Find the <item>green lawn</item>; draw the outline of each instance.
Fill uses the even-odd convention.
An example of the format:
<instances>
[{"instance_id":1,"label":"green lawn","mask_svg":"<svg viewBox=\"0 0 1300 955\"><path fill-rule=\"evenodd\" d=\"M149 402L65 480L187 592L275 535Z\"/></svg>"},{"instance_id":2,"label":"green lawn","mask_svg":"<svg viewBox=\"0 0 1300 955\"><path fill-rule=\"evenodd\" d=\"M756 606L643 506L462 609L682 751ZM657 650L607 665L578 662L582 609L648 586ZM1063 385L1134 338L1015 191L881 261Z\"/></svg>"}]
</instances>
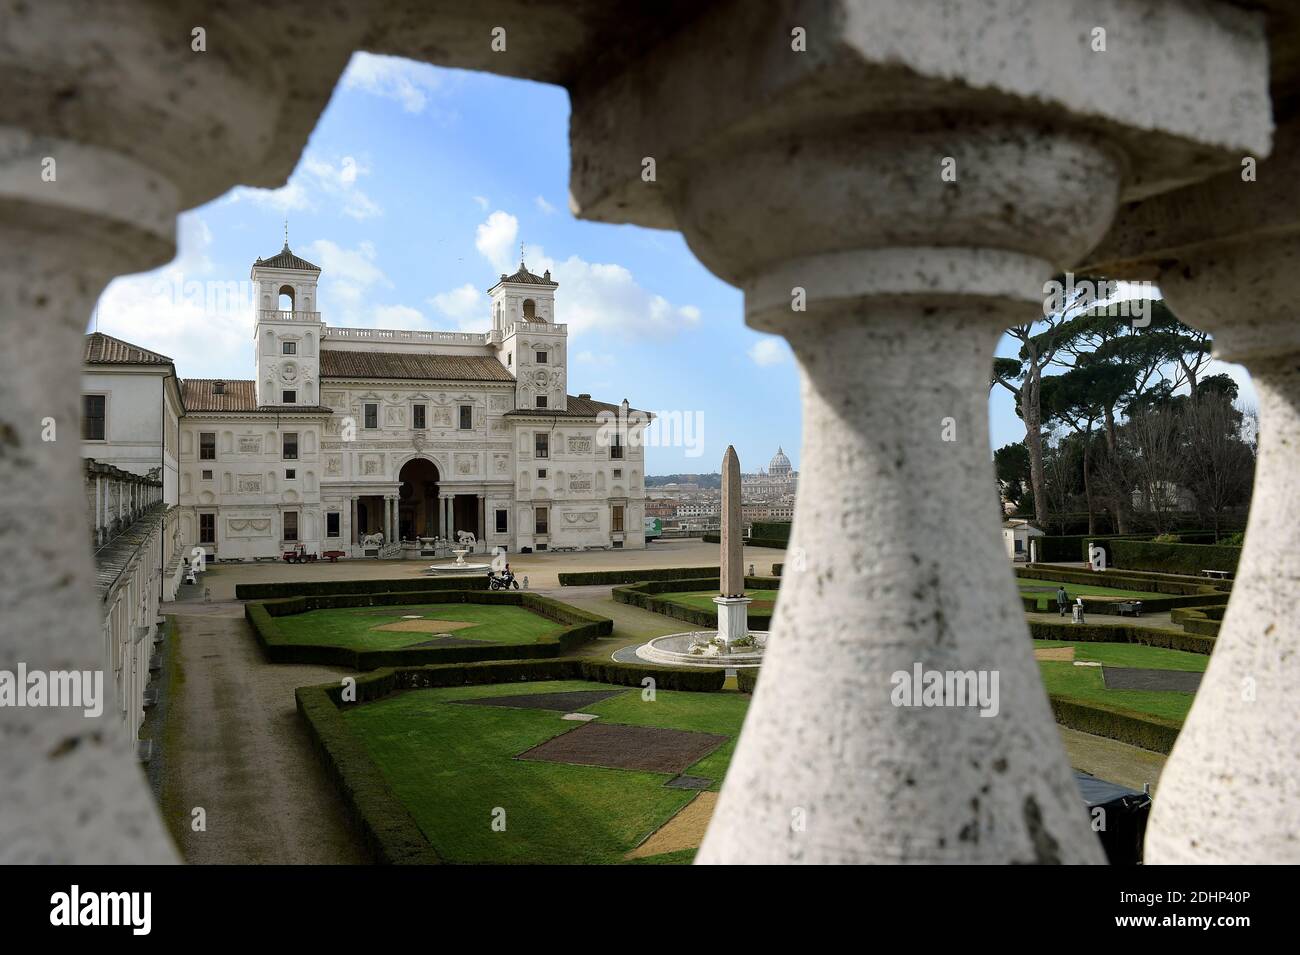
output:
<instances>
[{"instance_id":1,"label":"green lawn","mask_svg":"<svg viewBox=\"0 0 1300 955\"><path fill-rule=\"evenodd\" d=\"M286 642L298 644L323 644L362 650L401 648L425 642L438 636L436 632L404 632L377 630L380 626L400 622L405 615L417 615L430 620L471 623L472 626L446 630L451 637L495 644L518 645L535 643L539 638L563 629L561 624L519 606L458 603L446 603L388 607L367 607L321 610L274 618Z\"/></svg>"},{"instance_id":2,"label":"green lawn","mask_svg":"<svg viewBox=\"0 0 1300 955\"><path fill-rule=\"evenodd\" d=\"M516 760L518 753L583 724L562 720L559 712L454 704L455 699L605 688L625 690L619 695L582 708L600 715L603 721L727 734L734 738L686 771L722 782L749 700L737 694L659 691L654 702L642 701L640 688L605 687L584 680L414 690L346 710L343 718L363 742L390 786L444 860L465 863L615 863L690 801L694 792L665 788L666 774ZM492 831L493 811L505 809L506 831ZM694 852L688 851L653 861L690 862Z\"/></svg>"},{"instance_id":3,"label":"green lawn","mask_svg":"<svg viewBox=\"0 0 1300 955\"><path fill-rule=\"evenodd\" d=\"M1100 586L1065 583L1058 581L1016 577L1017 588L1023 596L1037 596L1037 609L1041 612L1057 609L1056 591L1059 587L1064 586L1070 601L1079 596L1100 596L1146 600L1159 598L1167 595ZM1040 588L1050 588L1049 592Z\"/></svg>"},{"instance_id":4,"label":"green lawn","mask_svg":"<svg viewBox=\"0 0 1300 955\"><path fill-rule=\"evenodd\" d=\"M1184 722L1195 694L1180 692L1106 689L1100 667L1079 667L1070 662L1038 661L1048 694L1064 695ZM1117 644L1034 640L1035 648L1074 646L1076 661L1096 661L1108 666L1205 672L1209 656L1132 644Z\"/></svg>"},{"instance_id":5,"label":"green lawn","mask_svg":"<svg viewBox=\"0 0 1300 955\"><path fill-rule=\"evenodd\" d=\"M657 594L655 596L691 609L713 611L717 610L712 598L718 596L718 591L704 591L702 592L668 592ZM750 597L759 606L751 605L751 610L757 612L770 613L779 593L777 589L759 589L746 591L746 596Z\"/></svg>"}]
</instances>

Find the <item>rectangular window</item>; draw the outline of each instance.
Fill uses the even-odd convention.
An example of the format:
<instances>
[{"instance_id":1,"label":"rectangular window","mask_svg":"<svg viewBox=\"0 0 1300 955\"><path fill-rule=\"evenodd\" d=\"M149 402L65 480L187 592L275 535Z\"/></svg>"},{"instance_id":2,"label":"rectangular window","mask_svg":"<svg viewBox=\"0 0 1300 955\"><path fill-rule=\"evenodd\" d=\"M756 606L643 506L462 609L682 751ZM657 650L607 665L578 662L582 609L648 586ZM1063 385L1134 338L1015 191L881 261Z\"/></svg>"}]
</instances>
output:
<instances>
[{"instance_id":1,"label":"rectangular window","mask_svg":"<svg viewBox=\"0 0 1300 955\"><path fill-rule=\"evenodd\" d=\"M535 354L537 364L544 364L548 363L548 353L543 350L537 350Z\"/></svg>"},{"instance_id":2,"label":"rectangular window","mask_svg":"<svg viewBox=\"0 0 1300 955\"><path fill-rule=\"evenodd\" d=\"M326 516L327 520L327 537L332 538L336 538L340 537L340 512L327 512Z\"/></svg>"},{"instance_id":3,"label":"rectangular window","mask_svg":"<svg viewBox=\"0 0 1300 955\"><path fill-rule=\"evenodd\" d=\"M543 479L547 478L548 472L546 468L542 468L537 470L537 476L539 479Z\"/></svg>"},{"instance_id":4,"label":"rectangular window","mask_svg":"<svg viewBox=\"0 0 1300 955\"><path fill-rule=\"evenodd\" d=\"M544 535L548 534L548 508L544 506L535 508L535 533L539 535Z\"/></svg>"},{"instance_id":5,"label":"rectangular window","mask_svg":"<svg viewBox=\"0 0 1300 955\"><path fill-rule=\"evenodd\" d=\"M615 549L622 549L624 542L621 540L617 540L612 542L612 547Z\"/></svg>"},{"instance_id":6,"label":"rectangular window","mask_svg":"<svg viewBox=\"0 0 1300 955\"><path fill-rule=\"evenodd\" d=\"M285 472L285 476L286 480L292 480L296 479L296 469L288 468Z\"/></svg>"},{"instance_id":7,"label":"rectangular window","mask_svg":"<svg viewBox=\"0 0 1300 955\"><path fill-rule=\"evenodd\" d=\"M612 436L610 448L610 455L611 459L620 460L623 458L623 446L620 435L615 432Z\"/></svg>"},{"instance_id":8,"label":"rectangular window","mask_svg":"<svg viewBox=\"0 0 1300 955\"><path fill-rule=\"evenodd\" d=\"M83 404L82 433L83 440L101 441L105 439L105 423L106 395L83 395Z\"/></svg>"},{"instance_id":9,"label":"rectangular window","mask_svg":"<svg viewBox=\"0 0 1300 955\"><path fill-rule=\"evenodd\" d=\"M213 480L213 470L203 470L201 473L201 479L205 481L209 481Z\"/></svg>"},{"instance_id":10,"label":"rectangular window","mask_svg":"<svg viewBox=\"0 0 1300 955\"><path fill-rule=\"evenodd\" d=\"M426 406L422 404L415 404L412 409L413 417L413 423L412 425L414 429L426 429Z\"/></svg>"},{"instance_id":11,"label":"rectangular window","mask_svg":"<svg viewBox=\"0 0 1300 955\"><path fill-rule=\"evenodd\" d=\"M284 390L282 393L282 404L288 405L289 404L296 404L296 391L292 390Z\"/></svg>"},{"instance_id":12,"label":"rectangular window","mask_svg":"<svg viewBox=\"0 0 1300 955\"><path fill-rule=\"evenodd\" d=\"M297 460L298 454L298 433L287 432L283 435L282 450L282 456L284 460Z\"/></svg>"},{"instance_id":13,"label":"rectangular window","mask_svg":"<svg viewBox=\"0 0 1300 955\"><path fill-rule=\"evenodd\" d=\"M535 435L535 457L540 458L549 458L549 434L545 432L537 432Z\"/></svg>"},{"instance_id":14,"label":"rectangular window","mask_svg":"<svg viewBox=\"0 0 1300 955\"><path fill-rule=\"evenodd\" d=\"M622 478L622 469L613 469L613 478L618 479Z\"/></svg>"},{"instance_id":15,"label":"rectangular window","mask_svg":"<svg viewBox=\"0 0 1300 955\"><path fill-rule=\"evenodd\" d=\"M459 408L459 430L473 430L473 407L470 405L461 405Z\"/></svg>"},{"instance_id":16,"label":"rectangular window","mask_svg":"<svg viewBox=\"0 0 1300 955\"><path fill-rule=\"evenodd\" d=\"M624 507L620 505L612 506L611 530L614 532L623 532L624 528Z\"/></svg>"},{"instance_id":17,"label":"rectangular window","mask_svg":"<svg viewBox=\"0 0 1300 955\"><path fill-rule=\"evenodd\" d=\"M296 354L296 342L292 341L284 341L282 344L282 355L292 355Z\"/></svg>"},{"instance_id":18,"label":"rectangular window","mask_svg":"<svg viewBox=\"0 0 1300 955\"><path fill-rule=\"evenodd\" d=\"M201 513L199 516L199 544L213 545L216 543L215 536L215 513Z\"/></svg>"},{"instance_id":19,"label":"rectangular window","mask_svg":"<svg viewBox=\"0 0 1300 955\"><path fill-rule=\"evenodd\" d=\"M283 540L293 542L298 541L298 516L297 512L284 512L283 518L284 532Z\"/></svg>"},{"instance_id":20,"label":"rectangular window","mask_svg":"<svg viewBox=\"0 0 1300 955\"><path fill-rule=\"evenodd\" d=\"M544 395L536 395L536 408L541 409L547 408L548 404L548 396Z\"/></svg>"},{"instance_id":21,"label":"rectangular window","mask_svg":"<svg viewBox=\"0 0 1300 955\"><path fill-rule=\"evenodd\" d=\"M364 406L364 429L374 429L378 428L378 417L377 404L373 403L366 403Z\"/></svg>"},{"instance_id":22,"label":"rectangular window","mask_svg":"<svg viewBox=\"0 0 1300 955\"><path fill-rule=\"evenodd\" d=\"M216 436L215 432L201 432L199 438L199 456L200 460L216 460Z\"/></svg>"},{"instance_id":23,"label":"rectangular window","mask_svg":"<svg viewBox=\"0 0 1300 955\"><path fill-rule=\"evenodd\" d=\"M508 532L508 509L497 509L495 512L495 525L497 534L503 534Z\"/></svg>"}]
</instances>

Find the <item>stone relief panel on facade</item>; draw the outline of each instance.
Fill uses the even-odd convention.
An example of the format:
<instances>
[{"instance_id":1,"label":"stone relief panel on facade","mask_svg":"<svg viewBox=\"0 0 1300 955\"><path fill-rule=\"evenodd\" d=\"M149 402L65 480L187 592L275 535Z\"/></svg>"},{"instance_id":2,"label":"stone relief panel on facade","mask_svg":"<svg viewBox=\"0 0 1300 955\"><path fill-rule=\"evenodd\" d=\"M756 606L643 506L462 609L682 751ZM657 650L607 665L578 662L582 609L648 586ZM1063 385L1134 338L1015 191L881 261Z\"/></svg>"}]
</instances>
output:
<instances>
[{"instance_id":1,"label":"stone relief panel on facade","mask_svg":"<svg viewBox=\"0 0 1300 955\"><path fill-rule=\"evenodd\" d=\"M363 455L361 461L361 470L363 475L370 476L375 476L381 474L383 469L383 455Z\"/></svg>"},{"instance_id":2,"label":"stone relief panel on facade","mask_svg":"<svg viewBox=\"0 0 1300 955\"><path fill-rule=\"evenodd\" d=\"M231 538L245 538L270 536L273 523L269 517L260 517L258 518L229 518L226 523L226 537Z\"/></svg>"},{"instance_id":3,"label":"stone relief panel on facade","mask_svg":"<svg viewBox=\"0 0 1300 955\"><path fill-rule=\"evenodd\" d=\"M262 450L262 441L261 436L239 436L237 440L237 449L239 454L260 454Z\"/></svg>"},{"instance_id":4,"label":"stone relief panel on facade","mask_svg":"<svg viewBox=\"0 0 1300 955\"><path fill-rule=\"evenodd\" d=\"M478 454L457 453L454 457L455 471L458 475L473 475L478 469Z\"/></svg>"},{"instance_id":5,"label":"stone relief panel on facade","mask_svg":"<svg viewBox=\"0 0 1300 955\"><path fill-rule=\"evenodd\" d=\"M262 475L239 475L237 479L236 493L261 493L263 480Z\"/></svg>"},{"instance_id":6,"label":"stone relief panel on facade","mask_svg":"<svg viewBox=\"0 0 1300 955\"><path fill-rule=\"evenodd\" d=\"M573 492L584 492L592 490L592 472L572 472L569 477L569 490Z\"/></svg>"},{"instance_id":7,"label":"stone relief panel on facade","mask_svg":"<svg viewBox=\"0 0 1300 955\"><path fill-rule=\"evenodd\" d=\"M593 438L590 436L583 435L581 436L569 436L567 439L567 446L569 453L590 453L593 448Z\"/></svg>"}]
</instances>

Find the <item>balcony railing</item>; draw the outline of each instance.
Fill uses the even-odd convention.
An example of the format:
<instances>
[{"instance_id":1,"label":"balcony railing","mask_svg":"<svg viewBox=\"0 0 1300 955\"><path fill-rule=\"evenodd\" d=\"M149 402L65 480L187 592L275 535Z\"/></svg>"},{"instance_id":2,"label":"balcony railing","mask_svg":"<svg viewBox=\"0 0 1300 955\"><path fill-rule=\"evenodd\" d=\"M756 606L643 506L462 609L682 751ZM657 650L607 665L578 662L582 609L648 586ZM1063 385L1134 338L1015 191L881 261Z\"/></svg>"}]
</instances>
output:
<instances>
[{"instance_id":1,"label":"balcony railing","mask_svg":"<svg viewBox=\"0 0 1300 955\"><path fill-rule=\"evenodd\" d=\"M487 337L486 333L475 333L357 328L340 328L327 326L323 333L323 338L347 340L424 343L459 344L481 346L486 344Z\"/></svg>"},{"instance_id":2,"label":"balcony railing","mask_svg":"<svg viewBox=\"0 0 1300 955\"><path fill-rule=\"evenodd\" d=\"M320 311L309 311L266 309L260 309L260 321L283 321L320 322Z\"/></svg>"}]
</instances>

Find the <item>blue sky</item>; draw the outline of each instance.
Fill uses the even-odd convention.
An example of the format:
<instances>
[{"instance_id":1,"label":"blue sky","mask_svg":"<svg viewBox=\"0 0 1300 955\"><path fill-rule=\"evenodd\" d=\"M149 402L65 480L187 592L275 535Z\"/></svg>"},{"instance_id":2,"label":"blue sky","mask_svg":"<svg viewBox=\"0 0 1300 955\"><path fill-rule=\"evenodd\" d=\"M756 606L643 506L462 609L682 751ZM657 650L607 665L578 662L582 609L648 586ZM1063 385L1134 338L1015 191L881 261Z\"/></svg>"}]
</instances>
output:
<instances>
[{"instance_id":1,"label":"blue sky","mask_svg":"<svg viewBox=\"0 0 1300 955\"><path fill-rule=\"evenodd\" d=\"M98 329L174 357L181 377L249 378L252 373L252 301L245 284L235 292L226 283L246 283L252 260L279 251L287 218L291 248L321 267L320 310L329 325L484 331L489 325L486 289L518 263L521 241L532 272L550 268L558 282L556 319L569 325L569 390L654 411L680 412L699 425L694 440L647 449L647 474L717 470L726 444L735 443L745 471L764 465L781 444L798 468L800 436L799 378L785 341L753 332L743 324L742 295L703 269L678 233L578 221L568 210L568 97L556 87L358 53L343 77L287 185L275 190L240 189L180 217L178 259L154 273L118 279L108 287L98 307ZM999 388L989 399L993 447L1024 438L1009 397Z\"/></svg>"}]
</instances>

